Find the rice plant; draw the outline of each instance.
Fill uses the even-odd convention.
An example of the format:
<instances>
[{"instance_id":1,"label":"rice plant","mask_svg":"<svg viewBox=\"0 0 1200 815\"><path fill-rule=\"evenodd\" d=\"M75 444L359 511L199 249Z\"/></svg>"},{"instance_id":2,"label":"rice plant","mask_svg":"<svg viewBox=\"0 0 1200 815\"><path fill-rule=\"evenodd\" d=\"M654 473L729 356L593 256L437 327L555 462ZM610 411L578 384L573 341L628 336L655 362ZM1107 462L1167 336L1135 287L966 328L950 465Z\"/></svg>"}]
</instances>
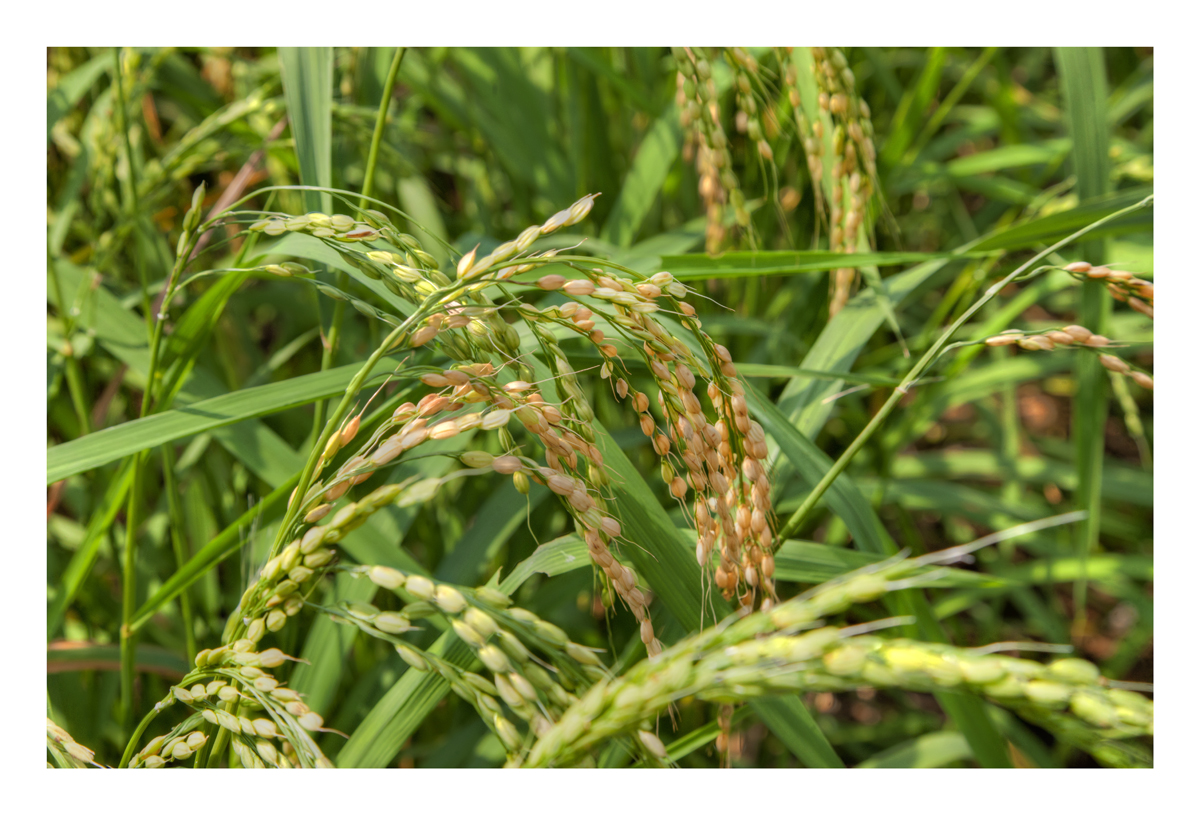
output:
<instances>
[{"instance_id":1,"label":"rice plant","mask_svg":"<svg viewBox=\"0 0 1200 815\"><path fill-rule=\"evenodd\" d=\"M545 767L1152 766L1152 56L1135 49L729 49L51 49L49 56L47 765L62 767Z\"/></svg>"}]
</instances>

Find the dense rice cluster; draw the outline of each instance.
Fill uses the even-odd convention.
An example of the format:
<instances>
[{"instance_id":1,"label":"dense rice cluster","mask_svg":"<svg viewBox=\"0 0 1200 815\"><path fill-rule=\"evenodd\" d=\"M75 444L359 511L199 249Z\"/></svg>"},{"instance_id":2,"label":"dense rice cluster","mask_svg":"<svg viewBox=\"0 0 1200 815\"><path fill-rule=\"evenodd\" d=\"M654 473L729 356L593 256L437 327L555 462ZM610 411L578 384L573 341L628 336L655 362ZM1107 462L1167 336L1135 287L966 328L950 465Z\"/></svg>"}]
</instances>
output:
<instances>
[{"instance_id":1,"label":"dense rice cluster","mask_svg":"<svg viewBox=\"0 0 1200 815\"><path fill-rule=\"evenodd\" d=\"M432 259L371 212L365 221L313 213L295 218L265 218L250 227L271 234L301 230L334 246L361 269L370 268L420 308L393 331L395 349L416 348L432 342L461 362L445 368L410 367L396 375L416 379L430 390L416 402L403 403L330 473L325 471L359 436L361 412L329 432L307 483L296 489L289 502L290 522L227 626L224 646L202 653L197 666L214 675L175 689L172 699L196 706L199 719L135 757L145 767L188 757L203 744L188 745L201 718L239 732L233 748L249 751L242 763L318 766L324 758L301 732L322 727L321 717L262 670L283 658L276 648L258 654L259 644L304 608L323 575L337 564L336 544L382 506L420 502L450 478L491 473L511 476L522 492L535 480L560 497L604 578L636 618L649 656L662 651L648 612L650 595L611 547L621 539L621 525L609 509L611 485L591 424L594 414L558 340L564 330L593 345L602 357L601 378L640 415L640 424L663 462L662 475L674 497L690 504L697 535L696 556L726 597L769 609L775 598L772 519L765 433L749 416L744 389L728 351L707 337L687 300L689 289L664 272L640 281L614 270L568 263L579 277L547 274L528 282L519 276L558 259L555 252L529 253L536 238L586 218L595 196L590 195L481 258L473 250L458 262L454 280L430 267ZM424 443L476 432L497 432L502 454L470 449L459 457L466 468L439 479L387 484L356 500L346 500L350 490ZM394 637L410 629L412 617L362 604L344 611L348 619L371 633ZM559 403L548 402L534 381L534 362L506 314L526 325L550 368ZM484 292L503 283L565 296L566 302L539 308L511 297L495 304ZM654 412L650 395L630 387L627 361L637 357L648 369L657 392ZM244 704L286 713L250 728L229 711ZM423 576L402 580L377 568L370 575L425 601ZM515 418L544 451L544 462L526 455L508 428ZM691 334L693 346L661 322L659 312L673 314ZM536 733L547 726L530 710L514 710ZM455 625L485 658L483 638L470 636L468 620ZM403 255L370 246L381 238L403 244ZM490 712L498 737L511 746L513 733ZM284 745L273 752L257 743L281 733ZM595 323L598 316L608 321L619 335L610 339ZM522 683L500 669L496 687ZM694 389L704 382L708 413ZM411 646L396 641L402 656L414 654Z\"/></svg>"},{"instance_id":2,"label":"dense rice cluster","mask_svg":"<svg viewBox=\"0 0 1200 815\"><path fill-rule=\"evenodd\" d=\"M728 138L721 123L718 96L709 61L688 48L673 48L678 70L676 100L685 134L684 155L688 161L694 153L699 182L698 189L706 209L706 252L715 253L720 250L726 235L725 204L733 204L737 224L743 227L749 226L749 215L745 207L745 199L733 168Z\"/></svg>"},{"instance_id":3,"label":"dense rice cluster","mask_svg":"<svg viewBox=\"0 0 1200 815\"><path fill-rule=\"evenodd\" d=\"M1118 766L1137 762L1136 749L1119 741L1153 733L1153 703L1136 693L1110 686L1092 663L1071 657L1047 664L995 655L988 648L976 649L872 636L870 630L900 621L885 621L841 628L822 624L826 617L846 611L852 604L876 601L884 595L934 578L927 566L959 556L963 552L951 550L913 559L896 558L852 572L765 612L734 618L683 640L664 652L660 660L640 662L620 677L598 681L531 749L519 766L568 766L606 739L639 729L674 701L690 696L722 703L723 727L731 714L728 703L772 693L853 689L860 686L893 687L930 691L949 689L969 690L1067 734L1073 743Z\"/></svg>"},{"instance_id":4,"label":"dense rice cluster","mask_svg":"<svg viewBox=\"0 0 1200 815\"><path fill-rule=\"evenodd\" d=\"M818 100L819 108L831 116L834 123L832 138L832 199L830 211L830 246L833 251L851 253L857 250L859 228L866 222L868 201L877 185L872 124L868 104L856 95L854 77L841 50L834 48L812 48L814 75L821 90ZM841 310L849 300L856 271L848 267L834 270L834 289L829 308L831 316ZM814 146L822 142L821 121L815 116L811 124Z\"/></svg>"}]
</instances>

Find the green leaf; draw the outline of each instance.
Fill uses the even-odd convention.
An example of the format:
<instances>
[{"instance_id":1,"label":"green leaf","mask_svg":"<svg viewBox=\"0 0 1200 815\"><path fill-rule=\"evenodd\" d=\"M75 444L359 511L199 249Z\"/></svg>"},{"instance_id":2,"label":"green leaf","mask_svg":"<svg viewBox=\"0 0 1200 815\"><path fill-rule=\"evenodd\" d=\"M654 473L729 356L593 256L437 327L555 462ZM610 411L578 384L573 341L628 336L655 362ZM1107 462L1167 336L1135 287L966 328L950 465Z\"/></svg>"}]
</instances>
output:
<instances>
[{"instance_id":1,"label":"green leaf","mask_svg":"<svg viewBox=\"0 0 1200 815\"><path fill-rule=\"evenodd\" d=\"M47 484L94 468L146 449L256 417L267 415L342 393L362 365L353 364L325 371L296 377L268 385L245 389L112 427L51 448L47 451Z\"/></svg>"},{"instance_id":2,"label":"green leaf","mask_svg":"<svg viewBox=\"0 0 1200 815\"><path fill-rule=\"evenodd\" d=\"M924 68L905 93L894 115L892 129L884 145L879 152L879 164L887 166L895 166L908 150L927 115L929 106L937 91L946 59L946 48L936 47L929 50L924 56Z\"/></svg>"},{"instance_id":3,"label":"green leaf","mask_svg":"<svg viewBox=\"0 0 1200 815\"><path fill-rule=\"evenodd\" d=\"M682 141L682 132L677 109L672 105L663 112L643 138L632 164L623 181L618 198L601 231L601 238L622 247L630 246L663 187L666 178L679 154Z\"/></svg>"},{"instance_id":4,"label":"green leaf","mask_svg":"<svg viewBox=\"0 0 1200 815\"><path fill-rule=\"evenodd\" d=\"M884 560L884 556L804 541L787 540L775 551L775 579L780 580L819 584L851 571Z\"/></svg>"},{"instance_id":5,"label":"green leaf","mask_svg":"<svg viewBox=\"0 0 1200 815\"><path fill-rule=\"evenodd\" d=\"M333 49L329 47L280 47L278 51L290 125L300 170L301 182L306 185L328 187L332 186L332 107L333 85ZM332 199L328 193L304 191L305 205L311 211L332 212Z\"/></svg>"},{"instance_id":6,"label":"green leaf","mask_svg":"<svg viewBox=\"0 0 1200 815\"><path fill-rule=\"evenodd\" d=\"M948 252L935 253L923 252L876 252L847 254L823 251L748 251L744 252L728 252L716 257L700 254L662 256L662 270L670 272L680 280L705 279L718 279L827 271L843 267L892 266L946 259L965 255Z\"/></svg>"},{"instance_id":7,"label":"green leaf","mask_svg":"<svg viewBox=\"0 0 1200 815\"><path fill-rule=\"evenodd\" d=\"M531 556L520 563L500 584L500 589L510 595L531 576L536 573L554 576L585 567L591 568L591 560L585 543L574 533L556 539L538 547Z\"/></svg>"},{"instance_id":8,"label":"green leaf","mask_svg":"<svg viewBox=\"0 0 1200 815\"><path fill-rule=\"evenodd\" d=\"M872 291L865 291L854 297L826 326L801 364L804 368L832 372L848 371L874 333L885 320L886 314ZM811 439L823 428L833 404L824 400L842 390L842 380L815 381L798 378L787 384L777 406L801 433ZM894 307L898 305L946 265L947 260L932 260L883 280L882 291Z\"/></svg>"},{"instance_id":9,"label":"green leaf","mask_svg":"<svg viewBox=\"0 0 1200 815\"><path fill-rule=\"evenodd\" d=\"M551 202L571 201L575 193L571 167L549 130L553 117L549 95L532 81L525 66L521 66L516 49L456 48L450 53L454 62L470 83L474 91L466 110L482 131L496 158L516 178L528 184Z\"/></svg>"},{"instance_id":10,"label":"green leaf","mask_svg":"<svg viewBox=\"0 0 1200 815\"><path fill-rule=\"evenodd\" d=\"M51 644L46 650L47 674L77 671L119 671L121 661L119 645L99 645L81 642ZM157 674L170 680L178 680L187 674L191 668L187 661L178 655L164 648L151 645L141 644L136 647L135 664L137 672Z\"/></svg>"},{"instance_id":11,"label":"green leaf","mask_svg":"<svg viewBox=\"0 0 1200 815\"><path fill-rule=\"evenodd\" d=\"M60 79L55 87L47 93L47 138L49 139L55 124L83 98L100 77L113 67L113 58L111 49L105 49L102 53L76 68Z\"/></svg>"},{"instance_id":12,"label":"green leaf","mask_svg":"<svg viewBox=\"0 0 1200 815\"><path fill-rule=\"evenodd\" d=\"M117 474L110 482L100 505L94 509L88 523L84 541L73 554L58 583L56 596L47 614L47 636L51 638L56 634L70 605L84 581L88 578L99 554L100 546L112 525L119 511L123 508L132 480L132 469L130 460L123 463Z\"/></svg>"},{"instance_id":13,"label":"green leaf","mask_svg":"<svg viewBox=\"0 0 1200 815\"><path fill-rule=\"evenodd\" d=\"M1001 228L968 246L973 252L988 252L998 249L1010 250L1052 243L1065 237L1097 220L1141 201L1154 191L1149 187L1138 187L1084 202L1070 210L1037 217L1006 228ZM1149 231L1153 224L1153 212L1151 208L1143 208L1094 230L1089 236L1113 235L1132 231Z\"/></svg>"},{"instance_id":14,"label":"green leaf","mask_svg":"<svg viewBox=\"0 0 1200 815\"><path fill-rule=\"evenodd\" d=\"M973 758L970 746L961 733L949 731L941 731L923 735L885 750L860 763L857 768L886 768L917 769L942 767L955 762L965 761Z\"/></svg>"},{"instance_id":15,"label":"green leaf","mask_svg":"<svg viewBox=\"0 0 1200 815\"><path fill-rule=\"evenodd\" d=\"M533 485L527 497L518 493L511 480L502 480L477 512L471 526L454 545L449 554L439 563L436 574L438 580L472 586L483 576L483 572L496 556L501 548L526 519L529 514L535 512L550 492L539 485Z\"/></svg>"},{"instance_id":16,"label":"green leaf","mask_svg":"<svg viewBox=\"0 0 1200 815\"><path fill-rule=\"evenodd\" d=\"M1077 179L1080 198L1086 201L1107 194L1111 188L1108 159L1109 125L1106 113L1107 87L1103 48L1059 48L1055 49L1055 58L1064 90L1067 123L1072 142L1072 159ZM1095 355L1083 354L1076 359L1077 396L1072 405L1072 435L1075 442L1079 486L1075 498L1077 506L1088 511L1088 518L1076 531L1075 554L1084 569L1090 553L1098 548L1100 533L1101 485L1108 404L1107 378ZM1078 321L1100 335L1106 333L1113 302L1100 281L1090 280L1083 283ZM1075 630L1081 632L1087 617L1086 581L1080 578L1074 586ZM1078 246L1084 260L1100 265L1108 258L1104 240L1092 239Z\"/></svg>"},{"instance_id":17,"label":"green leaf","mask_svg":"<svg viewBox=\"0 0 1200 815\"><path fill-rule=\"evenodd\" d=\"M178 390L185 383L193 368L198 357L223 313L228 301L248 277L247 273L223 275L190 306L176 324L169 338L163 359L169 361L171 366L159 388L157 401L155 407L158 412L172 403Z\"/></svg>"}]
</instances>

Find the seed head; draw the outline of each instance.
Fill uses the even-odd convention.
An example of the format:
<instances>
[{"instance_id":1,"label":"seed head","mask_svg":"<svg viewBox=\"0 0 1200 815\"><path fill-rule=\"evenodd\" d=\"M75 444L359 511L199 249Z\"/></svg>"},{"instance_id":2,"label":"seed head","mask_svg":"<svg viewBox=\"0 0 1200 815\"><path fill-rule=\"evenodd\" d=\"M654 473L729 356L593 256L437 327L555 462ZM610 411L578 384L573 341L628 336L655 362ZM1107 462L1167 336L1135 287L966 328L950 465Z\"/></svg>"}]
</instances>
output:
<instances>
[{"instance_id":1,"label":"seed head","mask_svg":"<svg viewBox=\"0 0 1200 815\"><path fill-rule=\"evenodd\" d=\"M1129 365L1118 357L1106 354L1100 354L1099 359L1104 367L1115 372L1123 374L1127 373L1131 370Z\"/></svg>"},{"instance_id":2,"label":"seed head","mask_svg":"<svg viewBox=\"0 0 1200 815\"><path fill-rule=\"evenodd\" d=\"M452 587L444 584L437 586L433 600L436 605L448 614L457 614L466 608L466 601L462 594Z\"/></svg>"},{"instance_id":3,"label":"seed head","mask_svg":"<svg viewBox=\"0 0 1200 815\"><path fill-rule=\"evenodd\" d=\"M421 600L428 601L432 600L436 590L434 584L429 579L419 575L411 575L406 578L405 586L406 590L411 594Z\"/></svg>"},{"instance_id":4,"label":"seed head","mask_svg":"<svg viewBox=\"0 0 1200 815\"><path fill-rule=\"evenodd\" d=\"M504 474L512 474L522 470L524 466L520 459L514 456L501 456L494 459L491 466L497 473Z\"/></svg>"},{"instance_id":5,"label":"seed head","mask_svg":"<svg viewBox=\"0 0 1200 815\"><path fill-rule=\"evenodd\" d=\"M568 216L563 225L566 226L571 226L579 222L585 218L592 209L594 200L600 193L596 193L585 196L571 206L568 210Z\"/></svg>"},{"instance_id":6,"label":"seed head","mask_svg":"<svg viewBox=\"0 0 1200 815\"><path fill-rule=\"evenodd\" d=\"M595 290L595 286L590 280L584 279L576 279L565 282L562 287L565 292L572 296L587 296L593 294Z\"/></svg>"},{"instance_id":7,"label":"seed head","mask_svg":"<svg viewBox=\"0 0 1200 815\"><path fill-rule=\"evenodd\" d=\"M396 635L412 630L413 628L408 618L402 614L390 611L380 613L373 619L372 623L376 628L385 633Z\"/></svg>"},{"instance_id":8,"label":"seed head","mask_svg":"<svg viewBox=\"0 0 1200 815\"><path fill-rule=\"evenodd\" d=\"M479 649L478 654L480 661L490 670L495 674L508 673L512 672L513 668L508 658L503 651L494 645L486 645Z\"/></svg>"}]
</instances>

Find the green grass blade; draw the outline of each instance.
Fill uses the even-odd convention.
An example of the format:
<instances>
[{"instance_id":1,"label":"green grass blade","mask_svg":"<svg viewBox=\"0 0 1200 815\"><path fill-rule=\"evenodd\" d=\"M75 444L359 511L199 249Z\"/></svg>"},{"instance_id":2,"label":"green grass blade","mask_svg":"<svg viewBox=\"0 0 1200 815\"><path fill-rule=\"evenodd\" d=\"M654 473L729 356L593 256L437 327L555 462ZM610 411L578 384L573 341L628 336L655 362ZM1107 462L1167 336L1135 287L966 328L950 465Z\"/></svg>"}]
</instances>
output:
<instances>
[{"instance_id":1,"label":"green grass blade","mask_svg":"<svg viewBox=\"0 0 1200 815\"><path fill-rule=\"evenodd\" d=\"M1055 56L1064 91L1067 123L1073 146L1073 161L1081 200L1088 201L1103 196L1111 187L1108 169L1109 124L1106 114L1107 86L1103 50L1099 48L1057 48ZM1083 354L1076 361L1077 394L1073 404L1072 434L1076 445L1079 488L1076 493L1076 506L1089 512L1088 518L1077 530L1076 555L1083 563L1099 545L1101 493L1108 400L1105 373L1095 355ZM1089 280L1083 284L1079 313L1080 323L1101 334L1106 332L1112 302L1101 282ZM1086 581L1079 580L1074 589L1074 632L1082 634L1087 612ZM1104 240L1092 240L1079 246L1083 259L1099 265L1107 259Z\"/></svg>"},{"instance_id":2,"label":"green grass blade","mask_svg":"<svg viewBox=\"0 0 1200 815\"><path fill-rule=\"evenodd\" d=\"M645 88L634 83L610 64L604 57L603 49L584 47L568 47L564 50L568 57L594 74L603 78L620 91L622 95L635 104L638 109L645 113L653 115L655 107Z\"/></svg>"},{"instance_id":3,"label":"green grass blade","mask_svg":"<svg viewBox=\"0 0 1200 815\"><path fill-rule=\"evenodd\" d=\"M960 253L896 252L865 252L846 254L824 251L759 251L755 252L728 252L716 257L699 254L662 256L662 269L682 280L705 279L723 279L829 271L840 267L892 266L946 259L956 256Z\"/></svg>"},{"instance_id":4,"label":"green grass blade","mask_svg":"<svg viewBox=\"0 0 1200 815\"><path fill-rule=\"evenodd\" d=\"M672 105L660 115L642 140L632 165L624 178L619 195L600 233L601 238L621 247L630 247L641 226L660 193L664 183L680 152L683 136L677 109Z\"/></svg>"},{"instance_id":5,"label":"green grass blade","mask_svg":"<svg viewBox=\"0 0 1200 815\"><path fill-rule=\"evenodd\" d=\"M105 50L60 79L55 87L47 93L47 138L49 139L55 125L68 112L75 106L99 79L112 67L113 61L111 50Z\"/></svg>"},{"instance_id":6,"label":"green grass blade","mask_svg":"<svg viewBox=\"0 0 1200 815\"><path fill-rule=\"evenodd\" d=\"M66 612L82 584L88 577L99 555L100 546L125 502L132 479L131 461L126 461L110 482L99 508L94 511L88 523L85 539L72 556L59 582L56 596L47 614L47 637L54 637L62 623Z\"/></svg>"},{"instance_id":7,"label":"green grass blade","mask_svg":"<svg viewBox=\"0 0 1200 815\"><path fill-rule=\"evenodd\" d=\"M174 326L164 356L164 361L170 361L171 366L165 373L156 402L156 409L160 410L170 405L178 391L186 381L194 367L195 363L224 312L227 303L250 275L242 273L223 275L192 304Z\"/></svg>"},{"instance_id":8,"label":"green grass blade","mask_svg":"<svg viewBox=\"0 0 1200 815\"><path fill-rule=\"evenodd\" d=\"M946 48L937 47L930 49L924 60L924 68L907 90L896 110L891 130L885 143L879 153L879 164L890 167L898 164L912 143L927 114L927 110L937 91L946 59Z\"/></svg>"},{"instance_id":9,"label":"green grass blade","mask_svg":"<svg viewBox=\"0 0 1200 815\"><path fill-rule=\"evenodd\" d=\"M337 766L343 768L377 768L387 766L405 743L449 691L449 683L434 671L422 672L409 668L363 719L337 756ZM448 631L441 635L428 651L464 669L468 668L476 660L472 649Z\"/></svg>"},{"instance_id":10,"label":"green grass blade","mask_svg":"<svg viewBox=\"0 0 1200 815\"><path fill-rule=\"evenodd\" d=\"M575 534L569 534L539 546L534 553L524 560L505 578L500 583L500 589L510 595L535 573L541 573L547 576L556 576L580 568L591 567L591 560L585 543Z\"/></svg>"},{"instance_id":11,"label":"green grass blade","mask_svg":"<svg viewBox=\"0 0 1200 815\"><path fill-rule=\"evenodd\" d=\"M50 448L47 454L47 483L90 470L142 450L254 418L267 415L342 393L362 365L352 364L327 371L294 377L280 382L242 390L129 422Z\"/></svg>"},{"instance_id":12,"label":"green grass blade","mask_svg":"<svg viewBox=\"0 0 1200 815\"><path fill-rule=\"evenodd\" d=\"M46 652L46 665L48 674L78 671L118 671L120 666L120 649L118 645L103 645L72 643L70 647L49 647ZM173 681L179 680L187 674L191 667L187 660L164 648L142 644L136 648L135 666L138 673L152 673Z\"/></svg>"},{"instance_id":13,"label":"green grass blade","mask_svg":"<svg viewBox=\"0 0 1200 815\"><path fill-rule=\"evenodd\" d=\"M450 53L455 65L466 77L473 90L466 109L489 143L497 159L514 176L551 201L569 201L575 194L571 166L550 131L553 120L550 95L531 80L528 72L519 62L515 49L456 48ZM498 86L506 89L504 94L495 93Z\"/></svg>"},{"instance_id":14,"label":"green grass blade","mask_svg":"<svg viewBox=\"0 0 1200 815\"><path fill-rule=\"evenodd\" d=\"M819 584L854 570L882 560L883 556L806 541L788 540L775 551L775 576L777 580Z\"/></svg>"},{"instance_id":15,"label":"green grass blade","mask_svg":"<svg viewBox=\"0 0 1200 815\"><path fill-rule=\"evenodd\" d=\"M856 295L826 326L801 364L805 368L833 372L849 371L863 348L887 317L872 291ZM833 404L824 401L842 389L842 380L807 381L799 377L788 384L779 400L778 407L799 431L810 438L815 437L828 418ZM882 291L895 307L946 265L947 260L932 260L883 280Z\"/></svg>"},{"instance_id":16,"label":"green grass blade","mask_svg":"<svg viewBox=\"0 0 1200 815\"><path fill-rule=\"evenodd\" d=\"M303 185L332 187L332 107L333 85L333 49L329 47L285 47L278 50L291 130ZM328 193L304 191L305 205L311 211L332 212L332 199Z\"/></svg>"},{"instance_id":17,"label":"green grass blade","mask_svg":"<svg viewBox=\"0 0 1200 815\"><path fill-rule=\"evenodd\" d=\"M61 259L56 265L66 288L84 293L74 303L81 311L79 326L94 332L95 339L107 351L130 368L126 378L136 386L143 384L149 368L149 353L144 325L138 317L127 310L104 285L93 285L93 278L81 268ZM295 451L275 433L260 422L252 420L238 425L215 430L212 435L230 454L245 464L250 471L273 487L285 481L304 464ZM178 391L177 402L185 405L226 393L226 387L207 368L196 366L187 382Z\"/></svg>"},{"instance_id":18,"label":"green grass blade","mask_svg":"<svg viewBox=\"0 0 1200 815\"><path fill-rule=\"evenodd\" d=\"M857 768L864 769L893 768L900 769L918 769L943 767L951 763L969 760L972 756L971 748L961 733L949 731L941 731L923 735L882 751L860 763Z\"/></svg>"},{"instance_id":19,"label":"green grass blade","mask_svg":"<svg viewBox=\"0 0 1200 815\"><path fill-rule=\"evenodd\" d=\"M1054 242L1103 217L1137 203L1153 192L1151 187L1137 187L1089 200L1081 200L1080 205L1069 210L1041 216L998 230L969 245L970 250L976 252L988 252L998 249L1010 250ZM1129 213L1120 219L1098 228L1089 234L1099 236L1149 231L1153 224L1153 210L1146 208Z\"/></svg>"}]
</instances>

